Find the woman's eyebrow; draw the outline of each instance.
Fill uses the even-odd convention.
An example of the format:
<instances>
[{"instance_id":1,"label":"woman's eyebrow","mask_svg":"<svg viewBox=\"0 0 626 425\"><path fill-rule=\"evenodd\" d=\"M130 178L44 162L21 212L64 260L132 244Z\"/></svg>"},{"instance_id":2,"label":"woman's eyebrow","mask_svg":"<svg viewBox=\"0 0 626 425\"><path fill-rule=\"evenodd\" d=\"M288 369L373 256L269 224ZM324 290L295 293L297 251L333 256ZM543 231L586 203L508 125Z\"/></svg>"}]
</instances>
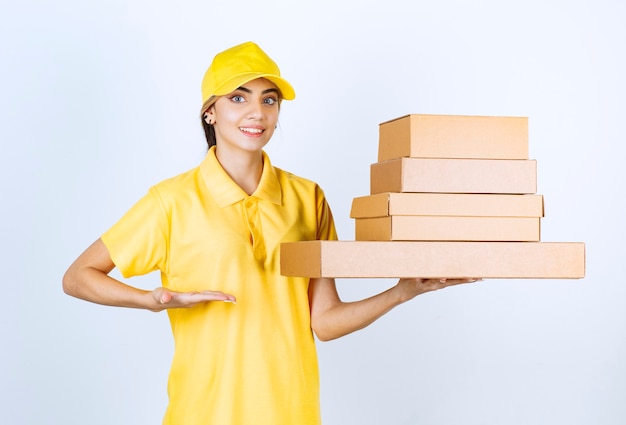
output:
<instances>
[{"instance_id":1,"label":"woman's eyebrow","mask_svg":"<svg viewBox=\"0 0 626 425\"><path fill-rule=\"evenodd\" d=\"M262 90L262 94L273 93L277 93L278 95L278 89L274 88L270 88L263 91ZM252 93L252 90L249 89L245 87L242 86L237 88L237 89L247 93Z\"/></svg>"}]
</instances>

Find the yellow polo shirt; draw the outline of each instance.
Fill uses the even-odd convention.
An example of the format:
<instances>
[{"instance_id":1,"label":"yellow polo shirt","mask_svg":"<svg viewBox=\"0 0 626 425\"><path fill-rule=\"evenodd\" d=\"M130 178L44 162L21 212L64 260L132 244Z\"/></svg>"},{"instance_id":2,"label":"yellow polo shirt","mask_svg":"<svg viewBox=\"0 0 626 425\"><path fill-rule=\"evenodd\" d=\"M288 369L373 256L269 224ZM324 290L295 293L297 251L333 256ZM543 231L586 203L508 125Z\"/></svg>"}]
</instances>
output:
<instances>
[{"instance_id":1,"label":"yellow polo shirt","mask_svg":"<svg viewBox=\"0 0 626 425\"><path fill-rule=\"evenodd\" d=\"M219 290L236 296L237 304L212 302L186 309L168 309L175 345L175 351L168 384L169 403L163 423L169 425L320 425L318 365L310 318L308 295L308 278L282 277L279 266L280 243L289 241L337 239L333 218L323 192L317 184L272 166L267 155L263 154L264 166L260 183L254 194L248 196L222 169L212 148L198 167L153 186L102 238L115 264L126 278L160 270L163 287L178 291Z\"/></svg>"}]
</instances>

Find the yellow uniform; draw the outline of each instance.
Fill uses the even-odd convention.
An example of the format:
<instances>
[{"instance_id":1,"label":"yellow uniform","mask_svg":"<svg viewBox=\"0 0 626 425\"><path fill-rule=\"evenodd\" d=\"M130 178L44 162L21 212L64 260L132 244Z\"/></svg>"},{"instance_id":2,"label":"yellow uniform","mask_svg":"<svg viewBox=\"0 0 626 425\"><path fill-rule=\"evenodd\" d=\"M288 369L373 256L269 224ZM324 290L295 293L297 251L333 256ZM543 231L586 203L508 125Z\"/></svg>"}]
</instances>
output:
<instances>
[{"instance_id":1,"label":"yellow uniform","mask_svg":"<svg viewBox=\"0 0 626 425\"><path fill-rule=\"evenodd\" d=\"M250 197L224 173L212 148L198 167L156 185L113 226L102 237L115 264L126 278L160 270L163 286L178 291L216 290L235 295L237 303L211 302L188 309L168 309L175 345L175 349L168 387L170 401L163 423L169 425L307 425L320 423L318 365L311 327L308 297L308 279L280 276L279 255L280 242L337 238L332 215L321 188L315 183L273 167L265 153L263 172L257 189Z\"/></svg>"}]
</instances>

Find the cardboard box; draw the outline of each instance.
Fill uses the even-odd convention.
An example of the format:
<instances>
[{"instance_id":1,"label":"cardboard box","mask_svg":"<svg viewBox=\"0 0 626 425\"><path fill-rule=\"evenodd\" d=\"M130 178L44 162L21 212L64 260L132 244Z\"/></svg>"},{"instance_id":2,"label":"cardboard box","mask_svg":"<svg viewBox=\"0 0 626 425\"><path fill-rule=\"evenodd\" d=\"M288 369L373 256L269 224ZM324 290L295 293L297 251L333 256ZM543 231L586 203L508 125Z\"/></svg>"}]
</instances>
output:
<instances>
[{"instance_id":1,"label":"cardboard box","mask_svg":"<svg viewBox=\"0 0 626 425\"><path fill-rule=\"evenodd\" d=\"M535 217L462 217L440 216L390 216L386 217L360 218L355 219L356 241L512 241L523 242L540 240L540 219Z\"/></svg>"},{"instance_id":2,"label":"cardboard box","mask_svg":"<svg viewBox=\"0 0 626 425\"><path fill-rule=\"evenodd\" d=\"M386 192L469 193L515 194L532 194L536 192L537 179L536 160L499 160L477 159L443 159L421 158L400 158L371 164L370 171L370 195Z\"/></svg>"},{"instance_id":3,"label":"cardboard box","mask_svg":"<svg viewBox=\"0 0 626 425\"><path fill-rule=\"evenodd\" d=\"M388 278L411 277L436 278L528 278L573 279L585 277L585 244L580 242L396 242L332 241L285 242L281 246L281 274L287 276L342 278Z\"/></svg>"},{"instance_id":4,"label":"cardboard box","mask_svg":"<svg viewBox=\"0 0 626 425\"><path fill-rule=\"evenodd\" d=\"M404 157L445 158L506 159L528 159L528 118L524 117L457 116L447 115L426 115L412 114L379 124L379 133L378 162Z\"/></svg>"},{"instance_id":5,"label":"cardboard box","mask_svg":"<svg viewBox=\"0 0 626 425\"><path fill-rule=\"evenodd\" d=\"M543 195L477 194L418 193L402 193L385 192L378 194L353 198L350 217L359 218L412 215L456 216L499 217L544 217Z\"/></svg>"}]
</instances>

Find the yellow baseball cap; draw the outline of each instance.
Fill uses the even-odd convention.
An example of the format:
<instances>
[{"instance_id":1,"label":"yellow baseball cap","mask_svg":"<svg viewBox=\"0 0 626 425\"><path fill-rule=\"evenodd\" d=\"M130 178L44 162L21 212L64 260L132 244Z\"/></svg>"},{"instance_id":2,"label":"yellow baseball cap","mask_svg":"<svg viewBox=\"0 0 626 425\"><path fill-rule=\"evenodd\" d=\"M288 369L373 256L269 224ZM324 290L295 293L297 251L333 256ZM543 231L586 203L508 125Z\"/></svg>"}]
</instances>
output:
<instances>
[{"instance_id":1,"label":"yellow baseball cap","mask_svg":"<svg viewBox=\"0 0 626 425\"><path fill-rule=\"evenodd\" d=\"M275 84L280 91L282 100L291 100L295 98L295 92L290 83L280 76L280 70L276 63L256 44L252 42L247 42L230 48L217 54L204 76L202 83L202 94L203 104L201 114L220 96L229 94L246 83L257 78L265 78Z\"/></svg>"}]
</instances>

